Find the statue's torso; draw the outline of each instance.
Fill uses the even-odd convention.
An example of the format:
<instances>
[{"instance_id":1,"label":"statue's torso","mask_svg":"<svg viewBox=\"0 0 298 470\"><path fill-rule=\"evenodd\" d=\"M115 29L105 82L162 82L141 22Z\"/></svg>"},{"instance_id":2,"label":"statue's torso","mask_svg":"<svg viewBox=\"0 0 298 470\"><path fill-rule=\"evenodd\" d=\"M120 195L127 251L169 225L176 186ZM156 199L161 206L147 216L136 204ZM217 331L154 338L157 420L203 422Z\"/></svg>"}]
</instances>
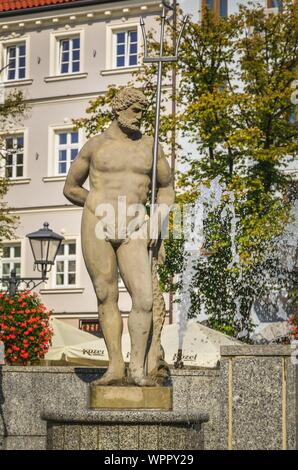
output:
<instances>
[{"instance_id":1,"label":"statue's torso","mask_svg":"<svg viewBox=\"0 0 298 470\"><path fill-rule=\"evenodd\" d=\"M119 197L125 197L127 207L133 204L145 204L147 201L151 179L152 161L152 138L144 136L138 140L132 140L128 138L121 140L116 140L103 134L95 138L92 144L92 153L90 161L89 177L90 185L90 191L85 205L91 212L95 214L99 205L104 204L109 204L114 208L116 220L118 216ZM127 225L134 217L131 215L126 217Z\"/></svg>"}]
</instances>

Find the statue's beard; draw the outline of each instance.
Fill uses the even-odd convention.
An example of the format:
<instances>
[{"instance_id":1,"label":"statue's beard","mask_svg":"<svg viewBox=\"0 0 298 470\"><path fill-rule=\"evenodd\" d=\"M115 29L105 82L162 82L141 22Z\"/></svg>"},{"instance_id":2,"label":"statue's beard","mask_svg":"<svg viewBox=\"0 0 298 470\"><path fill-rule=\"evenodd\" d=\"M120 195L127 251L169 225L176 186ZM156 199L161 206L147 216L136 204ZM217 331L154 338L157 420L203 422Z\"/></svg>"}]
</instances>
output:
<instances>
[{"instance_id":1,"label":"statue's beard","mask_svg":"<svg viewBox=\"0 0 298 470\"><path fill-rule=\"evenodd\" d=\"M118 116L118 123L123 132L127 133L127 134L136 132L140 132L140 125L135 123L135 121L132 121L120 116Z\"/></svg>"}]
</instances>

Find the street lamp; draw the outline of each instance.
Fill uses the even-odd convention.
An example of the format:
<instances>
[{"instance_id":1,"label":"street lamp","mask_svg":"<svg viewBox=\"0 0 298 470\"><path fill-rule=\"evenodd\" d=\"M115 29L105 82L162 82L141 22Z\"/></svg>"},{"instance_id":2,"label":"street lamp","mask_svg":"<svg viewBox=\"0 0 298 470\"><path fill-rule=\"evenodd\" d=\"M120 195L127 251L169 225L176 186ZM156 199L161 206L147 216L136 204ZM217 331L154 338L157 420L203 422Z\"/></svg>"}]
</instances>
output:
<instances>
[{"instance_id":1,"label":"street lamp","mask_svg":"<svg viewBox=\"0 0 298 470\"><path fill-rule=\"evenodd\" d=\"M56 256L64 237L54 232L49 228L49 224L45 222L42 228L36 231L26 235L29 240L34 259L34 264L41 273L41 278L33 277L27 278L21 277L17 277L15 269L11 271L9 278L1 278L1 282L8 284L8 291L10 296L15 296L18 287L21 283L25 283L27 288L31 290L47 280L47 274L51 269L54 264Z\"/></svg>"}]
</instances>

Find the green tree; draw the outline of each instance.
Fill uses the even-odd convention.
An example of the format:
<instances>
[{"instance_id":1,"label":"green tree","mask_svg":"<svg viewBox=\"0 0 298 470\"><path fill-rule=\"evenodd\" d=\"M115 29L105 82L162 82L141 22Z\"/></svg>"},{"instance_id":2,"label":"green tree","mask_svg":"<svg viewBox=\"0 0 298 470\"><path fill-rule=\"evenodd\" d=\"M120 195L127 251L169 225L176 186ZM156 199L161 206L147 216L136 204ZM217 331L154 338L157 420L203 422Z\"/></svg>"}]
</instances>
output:
<instances>
[{"instance_id":1,"label":"green tree","mask_svg":"<svg viewBox=\"0 0 298 470\"><path fill-rule=\"evenodd\" d=\"M289 162L296 158L298 149L298 129L290 123L293 113L291 85L297 74L298 56L298 23L297 8L291 2L285 1L282 15L266 14L261 7L252 8L241 6L239 13L226 19L216 18L208 11L201 25L191 24L185 37L180 67L182 77L180 98L184 111L179 120L184 135L190 137L199 154L183 156L187 171L180 175L178 184L182 190L187 190L183 197L190 202L199 196L201 182L208 186L213 179L219 175L229 191L233 191L237 226L236 246L240 262L232 265L231 228L231 217L221 218L219 209L210 214L205 222L206 249L209 254L208 261L200 259L193 285L196 290L193 300L192 311L195 315L203 302L211 325L235 335L242 334L247 338L252 328L250 317L252 303L257 297L265 295L276 281L280 287L290 287L294 281L291 275L278 279L278 272L285 269L272 254L289 219L292 200L290 193L291 179L282 171Z\"/></svg>"},{"instance_id":2,"label":"green tree","mask_svg":"<svg viewBox=\"0 0 298 470\"><path fill-rule=\"evenodd\" d=\"M298 149L297 139L298 128L292 125L293 110L291 85L297 74L298 56L298 22L297 9L290 0L285 0L282 14L266 14L261 6L240 6L240 13L224 18L216 18L207 10L201 24L190 22L184 35L182 49L177 67L179 72L178 111L175 117L163 109L160 133L161 142L170 143L169 131L175 126L182 136L190 141L196 150L188 154L177 145L181 163L176 179L177 201L181 205L194 202L200 195L200 187L203 183L207 188L218 175L228 194L233 194L233 210L227 195L223 197L221 205L209 213L205 221L205 250L208 256L199 259L192 285L192 306L189 315L195 316L203 305L208 317L209 325L231 334L248 338L252 327L250 316L251 307L255 299L268 293L274 282L289 289L294 280L284 272L282 277L278 273L285 270L273 253L290 218L290 211L294 197L290 191L291 179L283 170L290 161L296 158ZM111 86L106 94L94 100L87 109L88 117L75 122L77 126L86 128L89 135L102 131L111 119L110 103L118 88ZM178 241L171 238L166 242L167 262L160 270L162 285L166 290L181 288L181 282L171 283L172 276L183 271L183 240ZM135 75L132 84L143 87L150 103L144 122L145 132L153 132L156 66L145 66ZM164 83L168 83L170 66L164 68ZM164 102L171 99L171 91L165 87ZM236 220L234 243L231 238L231 231ZM154 51L158 47L151 37L150 45ZM165 51L171 53L170 40ZM233 248L239 258L235 264ZM267 278L261 275L266 270ZM221 217L223 210L227 215Z\"/></svg>"},{"instance_id":3,"label":"green tree","mask_svg":"<svg viewBox=\"0 0 298 470\"><path fill-rule=\"evenodd\" d=\"M8 94L4 102L0 104L0 123L1 128L0 141L0 165L5 166L6 151L5 150L5 142L2 134L8 132L14 127L15 123L20 121L24 117L27 107L24 101L23 95L19 90ZM11 214L9 209L4 201L5 196L8 190L8 180L4 175L0 177L0 245L3 240L11 238L16 227L17 219L15 215Z\"/></svg>"}]
</instances>

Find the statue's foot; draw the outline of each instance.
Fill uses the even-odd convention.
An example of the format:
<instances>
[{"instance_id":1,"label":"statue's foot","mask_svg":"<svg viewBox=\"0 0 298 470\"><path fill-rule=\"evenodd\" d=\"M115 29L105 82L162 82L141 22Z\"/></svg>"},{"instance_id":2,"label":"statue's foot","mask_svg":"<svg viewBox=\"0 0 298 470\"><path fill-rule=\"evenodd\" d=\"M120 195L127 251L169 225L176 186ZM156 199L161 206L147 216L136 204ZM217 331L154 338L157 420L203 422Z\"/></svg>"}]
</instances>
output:
<instances>
[{"instance_id":1,"label":"statue's foot","mask_svg":"<svg viewBox=\"0 0 298 470\"><path fill-rule=\"evenodd\" d=\"M134 377L133 379L136 386L137 385L143 387L153 387L157 385L157 384L151 377L143 375L143 376Z\"/></svg>"},{"instance_id":2,"label":"statue's foot","mask_svg":"<svg viewBox=\"0 0 298 470\"><path fill-rule=\"evenodd\" d=\"M112 369L108 369L102 377L92 382L92 385L119 385L124 384L125 380L125 372L124 367L123 369L117 370Z\"/></svg>"},{"instance_id":3,"label":"statue's foot","mask_svg":"<svg viewBox=\"0 0 298 470\"><path fill-rule=\"evenodd\" d=\"M146 376L142 373L138 374L134 374L130 372L129 372L127 380L128 383L132 385L135 385L143 387L150 386L150 387L155 386L157 385L155 381L149 376Z\"/></svg>"}]
</instances>

